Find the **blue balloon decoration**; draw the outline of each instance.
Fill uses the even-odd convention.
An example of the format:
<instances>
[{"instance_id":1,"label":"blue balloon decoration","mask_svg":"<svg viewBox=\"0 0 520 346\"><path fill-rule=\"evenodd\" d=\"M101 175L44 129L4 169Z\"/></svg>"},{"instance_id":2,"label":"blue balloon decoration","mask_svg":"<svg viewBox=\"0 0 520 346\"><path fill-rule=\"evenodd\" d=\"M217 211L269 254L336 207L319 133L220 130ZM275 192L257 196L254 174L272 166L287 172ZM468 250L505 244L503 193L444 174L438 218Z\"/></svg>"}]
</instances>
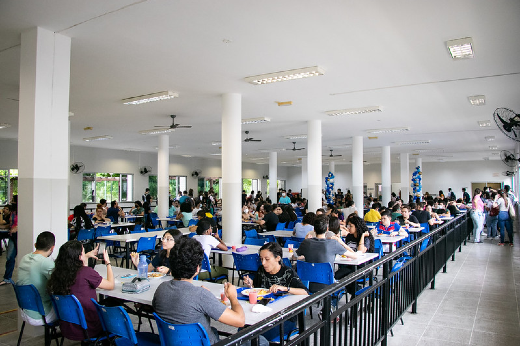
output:
<instances>
[{"instance_id":1,"label":"blue balloon decoration","mask_svg":"<svg viewBox=\"0 0 520 346\"><path fill-rule=\"evenodd\" d=\"M326 200L328 204L334 204L333 198L334 182L334 174L331 172L330 171L325 179L326 188L325 193Z\"/></svg>"},{"instance_id":2,"label":"blue balloon decoration","mask_svg":"<svg viewBox=\"0 0 520 346\"><path fill-rule=\"evenodd\" d=\"M420 170L420 166L417 166L415 171L413 172L411 181L412 181L411 187L413 188L413 200L415 201L419 201L421 200L422 182L422 171Z\"/></svg>"}]
</instances>

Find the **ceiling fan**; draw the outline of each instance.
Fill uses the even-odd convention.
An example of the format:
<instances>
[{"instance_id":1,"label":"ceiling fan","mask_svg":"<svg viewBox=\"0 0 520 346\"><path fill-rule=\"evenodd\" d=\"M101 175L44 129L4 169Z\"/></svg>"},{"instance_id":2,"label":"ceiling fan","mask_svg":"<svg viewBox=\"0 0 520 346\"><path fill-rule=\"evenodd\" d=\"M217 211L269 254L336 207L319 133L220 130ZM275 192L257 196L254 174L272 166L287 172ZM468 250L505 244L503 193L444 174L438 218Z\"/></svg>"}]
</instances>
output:
<instances>
[{"instance_id":1,"label":"ceiling fan","mask_svg":"<svg viewBox=\"0 0 520 346\"><path fill-rule=\"evenodd\" d=\"M510 167L515 167L520 161L520 159L517 159L514 154L507 150L502 150L500 153L500 157L504 164L505 164Z\"/></svg>"},{"instance_id":2,"label":"ceiling fan","mask_svg":"<svg viewBox=\"0 0 520 346\"><path fill-rule=\"evenodd\" d=\"M248 137L249 133L249 131L245 131L246 137L244 141L245 142L259 142L262 140L255 139L251 137Z\"/></svg>"},{"instance_id":3,"label":"ceiling fan","mask_svg":"<svg viewBox=\"0 0 520 346\"><path fill-rule=\"evenodd\" d=\"M494 119L497 126L505 135L511 139L515 140L520 142L520 115L516 113L510 109L506 108L497 108L493 114Z\"/></svg>"},{"instance_id":4,"label":"ceiling fan","mask_svg":"<svg viewBox=\"0 0 520 346\"><path fill-rule=\"evenodd\" d=\"M178 116L174 115L170 115L170 116L172 119L172 124L168 127L173 130L174 130L178 128L192 128L192 125L185 125L175 124L175 118ZM162 126L156 126L154 127L165 128L165 126L160 125Z\"/></svg>"},{"instance_id":5,"label":"ceiling fan","mask_svg":"<svg viewBox=\"0 0 520 346\"><path fill-rule=\"evenodd\" d=\"M342 156L341 154L335 155L333 155L333 149L330 149L330 155L322 155L324 156L333 158L331 157L338 157Z\"/></svg>"},{"instance_id":6,"label":"ceiling fan","mask_svg":"<svg viewBox=\"0 0 520 346\"><path fill-rule=\"evenodd\" d=\"M506 171L502 172L502 175L507 177L511 177L515 175L516 174L512 171Z\"/></svg>"},{"instance_id":7,"label":"ceiling fan","mask_svg":"<svg viewBox=\"0 0 520 346\"><path fill-rule=\"evenodd\" d=\"M287 150L297 151L298 150L303 150L306 148L296 148L296 142L292 142L293 144L293 148Z\"/></svg>"}]
</instances>

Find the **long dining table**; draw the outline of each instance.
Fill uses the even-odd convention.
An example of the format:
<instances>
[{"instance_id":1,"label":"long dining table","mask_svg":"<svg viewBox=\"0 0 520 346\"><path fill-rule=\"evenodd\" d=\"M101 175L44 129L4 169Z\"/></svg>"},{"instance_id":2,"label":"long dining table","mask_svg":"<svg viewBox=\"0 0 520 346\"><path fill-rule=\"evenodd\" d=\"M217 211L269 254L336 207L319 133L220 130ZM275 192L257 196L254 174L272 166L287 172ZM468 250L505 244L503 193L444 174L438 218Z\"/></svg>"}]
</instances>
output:
<instances>
[{"instance_id":1,"label":"long dining table","mask_svg":"<svg viewBox=\"0 0 520 346\"><path fill-rule=\"evenodd\" d=\"M122 292L122 286L124 282L131 282L134 277L126 278L123 277L127 275L136 275L138 271L117 267L112 267L115 279L115 286L114 290L97 289L97 293L104 296L114 297L128 301L135 302L143 304L152 305L153 296L159 285L172 279L171 275L158 278L153 278L149 279L150 289L144 292L136 294L126 293ZM267 312L257 313L252 311L253 305L246 300L238 300L243 309L245 314L245 324L251 325L261 321L306 298L306 296L289 294L267 305L271 310ZM224 285L205 281L193 280L193 285L198 287L203 286L209 290L215 298L220 300L221 293L224 293ZM94 268L102 277L106 277L107 271L105 265L99 264Z\"/></svg>"}]
</instances>

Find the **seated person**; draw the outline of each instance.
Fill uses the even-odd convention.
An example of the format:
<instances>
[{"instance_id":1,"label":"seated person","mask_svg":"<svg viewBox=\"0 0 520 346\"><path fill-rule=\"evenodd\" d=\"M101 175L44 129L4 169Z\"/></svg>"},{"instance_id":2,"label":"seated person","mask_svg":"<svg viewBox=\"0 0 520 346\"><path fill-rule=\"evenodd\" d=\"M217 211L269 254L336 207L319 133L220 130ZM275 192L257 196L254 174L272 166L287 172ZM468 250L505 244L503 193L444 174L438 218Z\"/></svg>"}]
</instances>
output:
<instances>
[{"instance_id":1,"label":"seated person","mask_svg":"<svg viewBox=\"0 0 520 346\"><path fill-rule=\"evenodd\" d=\"M247 205L244 205L242 208L242 222L249 222L251 220L251 216L248 209Z\"/></svg>"},{"instance_id":2,"label":"seated person","mask_svg":"<svg viewBox=\"0 0 520 346\"><path fill-rule=\"evenodd\" d=\"M405 227L412 227L416 228L420 227L420 224L416 217L410 214L410 207L407 205L402 205L401 210L401 216L396 219L400 226Z\"/></svg>"},{"instance_id":3,"label":"seated person","mask_svg":"<svg viewBox=\"0 0 520 346\"><path fill-rule=\"evenodd\" d=\"M357 216L358 212L357 209L353 200L348 200L345 205L345 207L341 210L343 214L345 221L350 214L355 213Z\"/></svg>"},{"instance_id":4,"label":"seated person","mask_svg":"<svg viewBox=\"0 0 520 346\"><path fill-rule=\"evenodd\" d=\"M74 294L81 304L85 317L88 326L87 330L89 337L96 337L104 335L96 308L90 298L97 299L96 288L111 290L114 289L115 283L110 261L107 251L105 250L103 254L104 260L107 267L107 279L103 278L93 269L88 266L88 258L84 251L82 244L78 241L72 239L61 246L55 262L55 268L50 277L47 287L50 294L57 295L65 295ZM83 340L84 336L83 329L79 326L71 323L60 321L60 329L64 337L71 340Z\"/></svg>"},{"instance_id":5,"label":"seated person","mask_svg":"<svg viewBox=\"0 0 520 346\"><path fill-rule=\"evenodd\" d=\"M96 214L92 217L91 221L97 224L100 223L109 223L112 221L104 216L104 212L103 208L98 205L98 206L96 209Z\"/></svg>"},{"instance_id":6,"label":"seated person","mask_svg":"<svg viewBox=\"0 0 520 346\"><path fill-rule=\"evenodd\" d=\"M451 216L455 216L460 214L461 212L457 206L455 201L450 201L448 204L447 209L449 212Z\"/></svg>"},{"instance_id":7,"label":"seated person","mask_svg":"<svg viewBox=\"0 0 520 346\"><path fill-rule=\"evenodd\" d=\"M316 216L313 212L309 212L304 216L301 223L296 223L293 230L293 236L297 237L298 238L305 238L308 233L314 230L314 225L313 227L314 220Z\"/></svg>"},{"instance_id":8,"label":"seated person","mask_svg":"<svg viewBox=\"0 0 520 346\"><path fill-rule=\"evenodd\" d=\"M212 247L213 248L217 248L224 251L228 250L226 244L222 241L217 233L212 234L212 230L211 225L207 220L200 220L197 225L197 235L193 236L193 238L201 243L204 252L209 260ZM227 275L228 272L226 268L218 267L211 265L211 273L212 277L217 277L221 275ZM206 272L201 272L199 275L199 279L204 279L209 278L209 274Z\"/></svg>"},{"instance_id":9,"label":"seated person","mask_svg":"<svg viewBox=\"0 0 520 346\"><path fill-rule=\"evenodd\" d=\"M391 217L391 221L395 221L396 219L402 215L400 211L401 207L400 204L396 203L392 206L391 210L392 212Z\"/></svg>"},{"instance_id":10,"label":"seated person","mask_svg":"<svg viewBox=\"0 0 520 346\"><path fill-rule=\"evenodd\" d=\"M119 206L117 201L113 200L112 202L111 200L111 206L112 207L108 208L106 217L109 218L111 217L114 223L119 223L119 217L124 218L125 214L121 207Z\"/></svg>"},{"instance_id":11,"label":"seated person","mask_svg":"<svg viewBox=\"0 0 520 346\"><path fill-rule=\"evenodd\" d=\"M272 206L268 204L264 204L263 207L265 214L263 218L258 220L257 223L263 227L267 231L275 231L279 221L278 215L282 212L280 207L278 206L273 212L273 206Z\"/></svg>"},{"instance_id":12,"label":"seated person","mask_svg":"<svg viewBox=\"0 0 520 346\"><path fill-rule=\"evenodd\" d=\"M243 279L245 285L250 287L267 288L274 293L281 292L285 292L296 295L308 295L308 291L299 278L296 272L290 267L285 266L282 261L283 253L281 246L277 243L272 242L263 245L259 250L259 254L262 264L259 268L253 280L246 275ZM279 335L279 328L275 327L262 335L268 340L272 340ZM296 318L284 322L284 330L287 331L294 329L296 325Z\"/></svg>"},{"instance_id":13,"label":"seated person","mask_svg":"<svg viewBox=\"0 0 520 346\"><path fill-rule=\"evenodd\" d=\"M349 233L347 228L338 218L334 216L330 216L329 219L329 228L328 232L332 232L336 237L331 237L335 239L338 237L344 237L348 235Z\"/></svg>"},{"instance_id":14,"label":"seated person","mask_svg":"<svg viewBox=\"0 0 520 346\"><path fill-rule=\"evenodd\" d=\"M377 202L376 202L372 204L372 207L369 212L366 213L364 217L364 221L367 222L373 222L371 223L379 222L380 218L381 220L381 214L380 216L379 209L381 208L381 204Z\"/></svg>"},{"instance_id":15,"label":"seated person","mask_svg":"<svg viewBox=\"0 0 520 346\"><path fill-rule=\"evenodd\" d=\"M144 210L142 202L138 200L137 199L134 203L134 208L131 209L129 213L129 214L137 216L144 216Z\"/></svg>"},{"instance_id":16,"label":"seated person","mask_svg":"<svg viewBox=\"0 0 520 346\"><path fill-rule=\"evenodd\" d=\"M91 220L88 215L87 215L83 206L79 205L77 205L74 209L74 216L69 225L69 228L74 231L75 231L76 235L82 229L89 229L93 228L93 225Z\"/></svg>"},{"instance_id":17,"label":"seated person","mask_svg":"<svg viewBox=\"0 0 520 346\"><path fill-rule=\"evenodd\" d=\"M204 220L208 221L211 225L212 229L212 233L218 233L217 224L215 220L211 215L212 214L208 213L206 209L202 209L197 212L197 218L200 222L200 220ZM197 229L198 221L197 224L190 226L189 227L190 232L195 233Z\"/></svg>"},{"instance_id":18,"label":"seated person","mask_svg":"<svg viewBox=\"0 0 520 346\"><path fill-rule=\"evenodd\" d=\"M428 205L426 205L425 210L425 211L429 212L432 218L437 221L441 221L441 220L438 214L434 212L433 213L432 206Z\"/></svg>"},{"instance_id":19,"label":"seated person","mask_svg":"<svg viewBox=\"0 0 520 346\"><path fill-rule=\"evenodd\" d=\"M413 214L421 224L428 223L430 226L433 225L433 220L430 213L424 210L425 208L425 203L423 202L420 202L416 203L416 210L412 212L412 216Z\"/></svg>"},{"instance_id":20,"label":"seated person","mask_svg":"<svg viewBox=\"0 0 520 346\"><path fill-rule=\"evenodd\" d=\"M407 232L401 228L399 224L391 221L391 211L386 209L381 215L381 221L376 224L376 230L378 234L381 234L393 236L401 235L408 236Z\"/></svg>"},{"instance_id":21,"label":"seated person","mask_svg":"<svg viewBox=\"0 0 520 346\"><path fill-rule=\"evenodd\" d=\"M219 338L216 329L210 327L210 318L234 327L243 327L245 323L245 314L237 298L236 288L230 283L224 283L224 292L231 304L231 309L229 309L207 289L193 285L193 279L200 273L204 251L200 243L194 239L183 239L172 249L170 257L170 266L173 279L160 284L155 293L152 303L153 307L158 315L167 322L174 324L184 324L201 323L209 336L211 344L218 342Z\"/></svg>"},{"instance_id":22,"label":"seated person","mask_svg":"<svg viewBox=\"0 0 520 346\"><path fill-rule=\"evenodd\" d=\"M173 247L177 243L181 240L183 235L182 232L176 229L171 229L166 231L163 235L162 239L162 249L153 259L148 266L148 271L155 271L160 272L164 274L170 274L169 260L170 252ZM132 261L136 268L138 267L139 259L139 254L135 252L131 252L131 257Z\"/></svg>"},{"instance_id":23,"label":"seated person","mask_svg":"<svg viewBox=\"0 0 520 346\"><path fill-rule=\"evenodd\" d=\"M189 199L186 202L182 203L180 207L180 211L175 219L179 220L183 220L182 221L184 227L188 227L189 226L189 222L192 218L192 205Z\"/></svg>"}]
</instances>

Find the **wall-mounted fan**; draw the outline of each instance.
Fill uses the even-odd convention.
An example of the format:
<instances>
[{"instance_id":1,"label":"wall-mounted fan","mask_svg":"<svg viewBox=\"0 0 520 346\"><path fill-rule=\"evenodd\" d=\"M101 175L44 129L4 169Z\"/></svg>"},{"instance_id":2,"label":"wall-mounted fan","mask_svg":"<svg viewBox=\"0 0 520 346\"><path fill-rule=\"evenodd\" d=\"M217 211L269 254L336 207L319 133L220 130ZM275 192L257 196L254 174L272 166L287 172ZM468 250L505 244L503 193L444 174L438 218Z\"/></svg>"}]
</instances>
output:
<instances>
[{"instance_id":1,"label":"wall-mounted fan","mask_svg":"<svg viewBox=\"0 0 520 346\"><path fill-rule=\"evenodd\" d=\"M174 115L170 115L170 116L172 119L172 124L168 127L172 130L183 128L192 128L192 125L185 125L175 124L175 118L178 116ZM167 128L166 126L159 125L157 126L154 127L163 128Z\"/></svg>"},{"instance_id":2,"label":"wall-mounted fan","mask_svg":"<svg viewBox=\"0 0 520 346\"><path fill-rule=\"evenodd\" d=\"M494 119L496 124L501 131L509 138L520 142L520 115L516 113L510 109L506 108L497 108L493 114Z\"/></svg>"},{"instance_id":3,"label":"wall-mounted fan","mask_svg":"<svg viewBox=\"0 0 520 346\"><path fill-rule=\"evenodd\" d=\"M152 168L149 166L144 166L140 167L140 173L141 175L145 175L152 172Z\"/></svg>"},{"instance_id":4,"label":"wall-mounted fan","mask_svg":"<svg viewBox=\"0 0 520 346\"><path fill-rule=\"evenodd\" d=\"M342 156L341 154L335 155L333 155L333 149L328 150L330 151L330 155L323 155L323 156L331 158L334 157L338 157Z\"/></svg>"},{"instance_id":5,"label":"wall-mounted fan","mask_svg":"<svg viewBox=\"0 0 520 346\"><path fill-rule=\"evenodd\" d=\"M201 174L201 170L194 170L191 174L192 177L197 177Z\"/></svg>"},{"instance_id":6,"label":"wall-mounted fan","mask_svg":"<svg viewBox=\"0 0 520 346\"><path fill-rule=\"evenodd\" d=\"M292 142L293 144L293 148L287 149L290 150L295 151L299 150L303 150L306 148L296 148L296 142Z\"/></svg>"},{"instance_id":7,"label":"wall-mounted fan","mask_svg":"<svg viewBox=\"0 0 520 346\"><path fill-rule=\"evenodd\" d=\"M259 142L262 140L255 139L251 137L248 137L249 133L249 131L245 131L246 137L244 141L245 142Z\"/></svg>"},{"instance_id":8,"label":"wall-mounted fan","mask_svg":"<svg viewBox=\"0 0 520 346\"><path fill-rule=\"evenodd\" d=\"M268 175L264 175L263 177L262 175L262 179L269 179L269 176Z\"/></svg>"},{"instance_id":9,"label":"wall-mounted fan","mask_svg":"<svg viewBox=\"0 0 520 346\"><path fill-rule=\"evenodd\" d=\"M514 154L509 151L505 150L502 150L500 153L500 157L504 164L505 164L510 167L515 167L520 161L520 159L517 159Z\"/></svg>"},{"instance_id":10,"label":"wall-mounted fan","mask_svg":"<svg viewBox=\"0 0 520 346\"><path fill-rule=\"evenodd\" d=\"M70 172L74 174L78 174L83 172L85 168L84 164L81 162L75 162L71 164L70 168Z\"/></svg>"},{"instance_id":11,"label":"wall-mounted fan","mask_svg":"<svg viewBox=\"0 0 520 346\"><path fill-rule=\"evenodd\" d=\"M511 177L514 176L515 173L512 171L506 171L502 172L502 175L507 177Z\"/></svg>"}]
</instances>

